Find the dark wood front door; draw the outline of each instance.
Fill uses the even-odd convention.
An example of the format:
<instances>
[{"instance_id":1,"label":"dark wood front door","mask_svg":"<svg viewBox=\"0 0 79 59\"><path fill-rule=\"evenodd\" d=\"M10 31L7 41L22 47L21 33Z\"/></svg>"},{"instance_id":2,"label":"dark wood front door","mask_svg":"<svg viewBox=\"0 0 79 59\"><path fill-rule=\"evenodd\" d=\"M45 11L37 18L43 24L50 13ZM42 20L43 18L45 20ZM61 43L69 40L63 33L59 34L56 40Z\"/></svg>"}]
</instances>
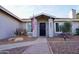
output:
<instances>
[{"instance_id":1,"label":"dark wood front door","mask_svg":"<svg viewBox=\"0 0 79 59\"><path fill-rule=\"evenodd\" d=\"M44 23L40 23L40 36L46 36L46 24Z\"/></svg>"}]
</instances>

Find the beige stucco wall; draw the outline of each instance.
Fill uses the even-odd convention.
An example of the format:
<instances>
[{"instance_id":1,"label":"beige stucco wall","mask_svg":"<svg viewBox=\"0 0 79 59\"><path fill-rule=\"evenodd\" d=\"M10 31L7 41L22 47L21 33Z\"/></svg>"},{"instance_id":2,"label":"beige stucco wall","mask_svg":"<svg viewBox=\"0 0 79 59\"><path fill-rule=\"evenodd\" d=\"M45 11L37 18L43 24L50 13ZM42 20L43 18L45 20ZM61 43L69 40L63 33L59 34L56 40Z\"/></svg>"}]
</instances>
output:
<instances>
[{"instance_id":1,"label":"beige stucco wall","mask_svg":"<svg viewBox=\"0 0 79 59\"><path fill-rule=\"evenodd\" d=\"M60 25L64 25L62 24L66 21L68 21L72 22L72 33L75 34L76 30L76 28L79 28L79 19L67 19L61 18L63 19L55 19L54 22L54 35L56 35L61 33L63 32L56 32L56 23L59 23ZM39 19L39 21L37 18L37 32L39 37L39 31L40 27L39 29L39 24L43 22L46 23L46 35L47 37L49 32L48 29L48 20L43 19ZM28 28L27 25L28 21L26 24L26 30ZM31 32L30 32L31 34L33 33ZM30 21L29 23L31 23Z\"/></svg>"},{"instance_id":2,"label":"beige stucco wall","mask_svg":"<svg viewBox=\"0 0 79 59\"><path fill-rule=\"evenodd\" d=\"M26 23L21 22L20 25L21 30L22 29L26 29Z\"/></svg>"},{"instance_id":3,"label":"beige stucco wall","mask_svg":"<svg viewBox=\"0 0 79 59\"><path fill-rule=\"evenodd\" d=\"M72 22L72 33L75 34L76 34L76 28L79 28L79 22Z\"/></svg>"},{"instance_id":4,"label":"beige stucco wall","mask_svg":"<svg viewBox=\"0 0 79 59\"><path fill-rule=\"evenodd\" d=\"M20 22L18 21L14 18L5 13L1 11L0 12L0 39L9 38L7 37L14 36L14 31L15 33L16 29L20 27L19 24L20 26Z\"/></svg>"},{"instance_id":5,"label":"beige stucco wall","mask_svg":"<svg viewBox=\"0 0 79 59\"><path fill-rule=\"evenodd\" d=\"M54 21L54 30L55 34L58 34L62 32L56 32L56 24L55 23L58 23L62 25L63 23L67 21L70 22L71 22L72 26L72 30L71 28L73 34L77 33L76 32L76 28L79 28L79 19L55 19Z\"/></svg>"}]
</instances>

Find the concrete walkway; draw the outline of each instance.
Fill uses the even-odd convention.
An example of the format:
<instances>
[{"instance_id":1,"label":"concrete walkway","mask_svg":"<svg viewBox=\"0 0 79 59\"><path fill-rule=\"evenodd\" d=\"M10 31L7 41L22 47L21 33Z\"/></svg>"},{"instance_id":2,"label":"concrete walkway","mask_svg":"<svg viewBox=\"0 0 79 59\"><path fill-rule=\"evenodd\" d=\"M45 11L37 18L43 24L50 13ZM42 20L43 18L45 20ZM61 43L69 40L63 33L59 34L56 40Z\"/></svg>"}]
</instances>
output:
<instances>
[{"instance_id":1,"label":"concrete walkway","mask_svg":"<svg viewBox=\"0 0 79 59\"><path fill-rule=\"evenodd\" d=\"M38 38L37 40L33 41L23 42L10 44L4 45L0 45L0 50L4 50L9 49L20 47L26 46L30 46L22 53L25 54L47 54L52 53L52 52L49 46L48 47L47 39L42 37Z\"/></svg>"},{"instance_id":2,"label":"concrete walkway","mask_svg":"<svg viewBox=\"0 0 79 59\"><path fill-rule=\"evenodd\" d=\"M49 48L46 38L38 38L37 41L38 39L37 43L26 49L23 53L24 54L48 54L52 53Z\"/></svg>"},{"instance_id":3,"label":"concrete walkway","mask_svg":"<svg viewBox=\"0 0 79 59\"><path fill-rule=\"evenodd\" d=\"M29 46L37 43L38 40L33 41L23 42L22 42L10 44L2 45L0 45L0 50L3 50L10 49L18 47Z\"/></svg>"}]
</instances>

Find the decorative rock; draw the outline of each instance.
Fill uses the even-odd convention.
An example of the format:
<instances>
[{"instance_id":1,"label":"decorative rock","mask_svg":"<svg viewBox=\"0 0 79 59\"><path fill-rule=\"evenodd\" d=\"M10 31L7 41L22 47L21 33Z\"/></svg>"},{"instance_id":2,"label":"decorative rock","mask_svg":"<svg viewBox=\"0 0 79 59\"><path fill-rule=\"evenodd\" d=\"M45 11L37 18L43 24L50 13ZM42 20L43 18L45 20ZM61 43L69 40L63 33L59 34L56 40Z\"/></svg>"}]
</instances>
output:
<instances>
[{"instance_id":1,"label":"decorative rock","mask_svg":"<svg viewBox=\"0 0 79 59\"><path fill-rule=\"evenodd\" d=\"M7 40L11 41L15 39L16 38L10 38Z\"/></svg>"},{"instance_id":2,"label":"decorative rock","mask_svg":"<svg viewBox=\"0 0 79 59\"><path fill-rule=\"evenodd\" d=\"M17 38L16 37L14 41L16 41L14 42L21 41L24 39L22 37L18 37Z\"/></svg>"}]
</instances>

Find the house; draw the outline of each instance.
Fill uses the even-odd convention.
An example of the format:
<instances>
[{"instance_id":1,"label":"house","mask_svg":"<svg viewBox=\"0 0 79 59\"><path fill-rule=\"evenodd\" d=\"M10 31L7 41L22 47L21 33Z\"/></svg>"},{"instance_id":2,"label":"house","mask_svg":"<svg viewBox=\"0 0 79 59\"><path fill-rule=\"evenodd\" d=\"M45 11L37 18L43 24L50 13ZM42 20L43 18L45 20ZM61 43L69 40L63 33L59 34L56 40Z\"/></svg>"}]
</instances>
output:
<instances>
[{"instance_id":1,"label":"house","mask_svg":"<svg viewBox=\"0 0 79 59\"><path fill-rule=\"evenodd\" d=\"M68 22L71 22L71 25L72 25L72 30L71 31L72 31L72 34L76 34L76 28L79 28L79 19L77 18L78 15L77 15L76 10L72 9L69 14L69 18L57 18L57 17L49 15L48 14L42 13L43 14L35 15L34 16L28 19L30 22L29 23L25 23L29 25L26 25L28 28L27 30L29 29L28 34L34 37L45 36L45 37L52 37L55 36L63 32L60 30L60 26L63 25L64 22L68 21ZM25 18L24 20L26 20ZM32 31L31 29L33 29ZM33 24L33 23L35 23ZM32 25L34 25L32 26ZM33 27L34 26L34 28ZM30 27L31 27L31 28Z\"/></svg>"},{"instance_id":2,"label":"house","mask_svg":"<svg viewBox=\"0 0 79 59\"><path fill-rule=\"evenodd\" d=\"M63 24L65 21L69 21L72 22L72 34L75 34L76 30L76 28L79 28L79 19L76 18L76 10L72 9L72 10L69 15L71 17L67 18L58 18L54 16L49 15L44 13L37 15L33 15L35 16L28 18L30 19L21 19L12 13L1 6L0 7L0 39L2 39L14 36L15 35L14 32L17 31L15 30L19 28L26 29L28 36L36 37L43 36L48 37L52 37L58 34L62 33L59 26Z\"/></svg>"},{"instance_id":3,"label":"house","mask_svg":"<svg viewBox=\"0 0 79 59\"><path fill-rule=\"evenodd\" d=\"M17 28L22 28L24 23L25 22L21 21L22 20L15 15L1 6L0 7L0 39L3 39L8 38L14 36L14 34Z\"/></svg>"}]
</instances>

